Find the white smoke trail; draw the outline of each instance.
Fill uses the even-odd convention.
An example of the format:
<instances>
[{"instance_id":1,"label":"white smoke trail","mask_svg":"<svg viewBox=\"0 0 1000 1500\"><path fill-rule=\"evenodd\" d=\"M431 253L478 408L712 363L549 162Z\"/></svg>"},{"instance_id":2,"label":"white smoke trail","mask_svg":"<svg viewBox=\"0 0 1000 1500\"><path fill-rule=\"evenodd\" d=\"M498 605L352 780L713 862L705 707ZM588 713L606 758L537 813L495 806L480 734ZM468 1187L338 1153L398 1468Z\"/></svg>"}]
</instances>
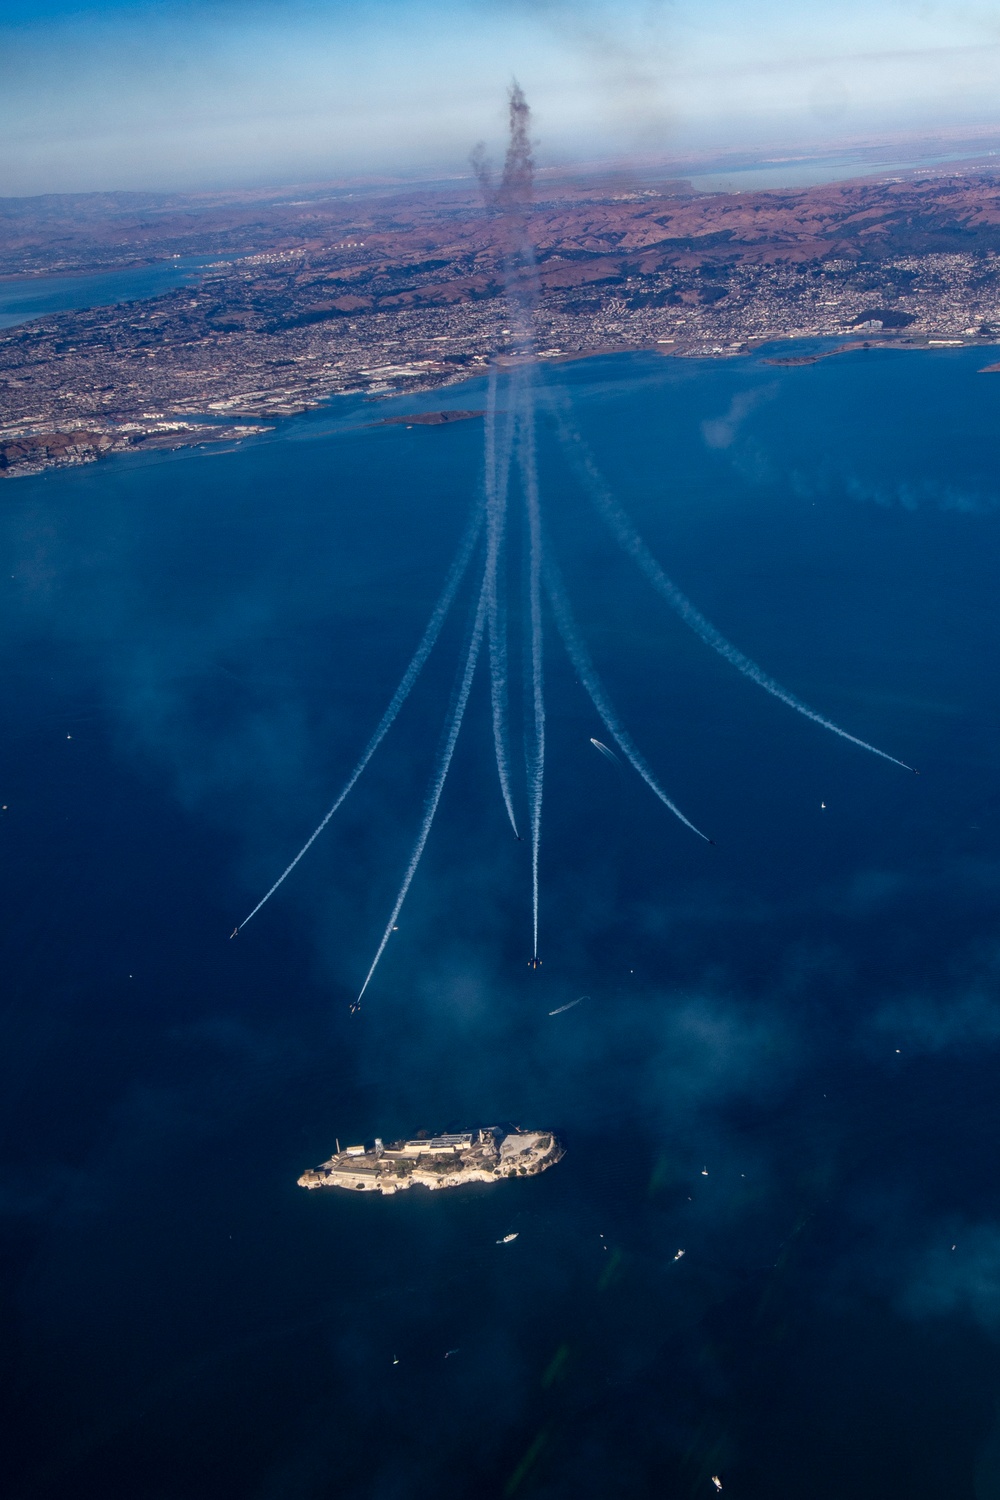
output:
<instances>
[{"instance_id":1,"label":"white smoke trail","mask_svg":"<svg viewBox=\"0 0 1000 1500\"><path fill-rule=\"evenodd\" d=\"M541 599L542 547L535 436L535 417L530 367L527 367L526 376L518 403L518 457L527 511L529 543L528 578L533 721L534 735L527 766L531 835L533 926L533 957L537 960L539 913L539 856L544 776L545 732L543 638Z\"/></svg>"},{"instance_id":2,"label":"white smoke trail","mask_svg":"<svg viewBox=\"0 0 1000 1500\"><path fill-rule=\"evenodd\" d=\"M507 511L510 461L514 415L512 408L505 415L499 448L497 442L497 369L494 363L490 370L485 421L485 450L484 461L487 509L487 543L488 627L493 733L498 773L503 799L514 834L519 837L513 805L509 771L507 725L508 683L506 612L500 587L499 573Z\"/></svg>"},{"instance_id":3,"label":"white smoke trail","mask_svg":"<svg viewBox=\"0 0 1000 1500\"><path fill-rule=\"evenodd\" d=\"M685 816L663 790L617 717L577 630L567 596L555 564L547 557L545 563L545 584L560 634L571 661L607 730L628 760L658 798L684 825L708 843L715 843ZM599 742L591 741L600 748Z\"/></svg>"},{"instance_id":4,"label":"white smoke trail","mask_svg":"<svg viewBox=\"0 0 1000 1500\"><path fill-rule=\"evenodd\" d=\"M335 801L301 848L274 883L235 931L241 930L261 909L288 877L333 817L348 796L390 728L415 683L437 640L466 570L483 525L483 508L478 502L450 570L443 590L436 604L417 649L365 749Z\"/></svg>"},{"instance_id":5,"label":"white smoke trail","mask_svg":"<svg viewBox=\"0 0 1000 1500\"><path fill-rule=\"evenodd\" d=\"M572 466L599 513L624 551L631 556L653 586L701 640L762 689L811 721L862 749L914 773L916 769L847 731L797 698L725 638L668 577L609 490L581 436L568 422L564 405L550 398L559 436Z\"/></svg>"},{"instance_id":6,"label":"white smoke trail","mask_svg":"<svg viewBox=\"0 0 1000 1500\"><path fill-rule=\"evenodd\" d=\"M400 889L377 951L354 1005L359 1005L387 945L422 856L437 809L463 719L481 646L488 604L488 576L484 574L467 656L445 740L425 806L424 816L415 846Z\"/></svg>"}]
</instances>

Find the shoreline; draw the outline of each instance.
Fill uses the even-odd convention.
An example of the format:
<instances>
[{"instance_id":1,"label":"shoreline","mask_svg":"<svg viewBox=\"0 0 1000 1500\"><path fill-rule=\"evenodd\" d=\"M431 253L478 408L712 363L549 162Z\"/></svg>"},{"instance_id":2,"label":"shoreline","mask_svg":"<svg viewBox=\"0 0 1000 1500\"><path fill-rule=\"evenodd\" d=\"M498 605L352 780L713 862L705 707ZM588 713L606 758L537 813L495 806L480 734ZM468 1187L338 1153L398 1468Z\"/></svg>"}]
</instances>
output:
<instances>
[{"instance_id":1,"label":"shoreline","mask_svg":"<svg viewBox=\"0 0 1000 1500\"><path fill-rule=\"evenodd\" d=\"M211 413L190 413L191 420L133 420L116 424L100 418L77 418L59 425L20 423L0 432L0 480L34 476L54 468L78 466L123 453L141 451L167 451L233 442L283 429L285 419L328 407L342 395L363 395L372 401L398 400L432 390L444 390L483 375L486 366L452 371L442 379L427 371L419 385L408 391L354 388L292 403L274 402L271 410L244 414L257 420L228 424L196 420ZM584 349L541 351L535 356L506 354L496 357L499 369L512 369L531 363L544 366L625 355L654 354L662 358L719 360L757 357L766 366L787 369L804 367L841 354L890 349L914 352L979 348L984 354L1000 347L996 338L879 332L866 339L853 339L801 354L777 352L783 342L790 345L819 338L843 339L844 335L795 334L784 339L762 336L744 341L739 347L704 347L700 341L677 339L638 343L615 342ZM484 416L483 408L471 407L398 414L362 424L367 428L444 426ZM1000 360L983 366L979 373L1000 373Z\"/></svg>"},{"instance_id":2,"label":"shoreline","mask_svg":"<svg viewBox=\"0 0 1000 1500\"><path fill-rule=\"evenodd\" d=\"M52 469L82 466L118 454L141 452L172 451L215 444L232 445L248 437L274 431L274 424L177 423L161 423L144 428L134 422L117 427L76 426L30 433L0 440L0 480L32 477Z\"/></svg>"}]
</instances>

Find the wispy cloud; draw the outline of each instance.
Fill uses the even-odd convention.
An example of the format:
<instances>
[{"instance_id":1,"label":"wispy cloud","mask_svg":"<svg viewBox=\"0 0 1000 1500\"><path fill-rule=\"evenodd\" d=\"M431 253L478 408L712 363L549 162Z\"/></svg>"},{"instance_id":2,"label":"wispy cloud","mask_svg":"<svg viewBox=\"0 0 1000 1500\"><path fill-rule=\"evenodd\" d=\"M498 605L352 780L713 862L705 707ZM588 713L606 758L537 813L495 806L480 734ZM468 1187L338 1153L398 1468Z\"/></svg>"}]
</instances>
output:
<instances>
[{"instance_id":1,"label":"wispy cloud","mask_svg":"<svg viewBox=\"0 0 1000 1500\"><path fill-rule=\"evenodd\" d=\"M918 1253L898 1300L899 1309L910 1318L959 1316L971 1320L994 1336L1000 1333L1000 1223L967 1224L956 1220L937 1225L933 1240Z\"/></svg>"},{"instance_id":2,"label":"wispy cloud","mask_svg":"<svg viewBox=\"0 0 1000 1500\"><path fill-rule=\"evenodd\" d=\"M701 433L706 446L715 449L726 449L734 443L744 422L753 410L774 396L779 388L774 384L733 393L728 409L722 416L704 420L701 424Z\"/></svg>"},{"instance_id":3,"label":"wispy cloud","mask_svg":"<svg viewBox=\"0 0 1000 1500\"><path fill-rule=\"evenodd\" d=\"M985 987L946 996L918 996L896 999L880 1005L871 1018L868 1029L872 1040L878 1039L882 1052L888 1040L898 1044L908 1057L918 1054L967 1051L1000 1044L1000 1001Z\"/></svg>"}]
</instances>

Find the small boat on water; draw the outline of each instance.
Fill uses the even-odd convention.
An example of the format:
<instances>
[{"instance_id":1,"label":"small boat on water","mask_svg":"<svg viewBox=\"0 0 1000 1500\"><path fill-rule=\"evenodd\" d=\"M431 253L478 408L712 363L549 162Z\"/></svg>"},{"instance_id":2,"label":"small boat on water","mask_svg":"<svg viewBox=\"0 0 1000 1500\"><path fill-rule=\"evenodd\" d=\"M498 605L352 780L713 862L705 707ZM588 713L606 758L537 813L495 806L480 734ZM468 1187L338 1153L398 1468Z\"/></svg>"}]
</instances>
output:
<instances>
[{"instance_id":1,"label":"small boat on water","mask_svg":"<svg viewBox=\"0 0 1000 1500\"><path fill-rule=\"evenodd\" d=\"M518 1232L511 1232L504 1236L503 1238L496 1241L497 1245L510 1243L518 1237Z\"/></svg>"}]
</instances>

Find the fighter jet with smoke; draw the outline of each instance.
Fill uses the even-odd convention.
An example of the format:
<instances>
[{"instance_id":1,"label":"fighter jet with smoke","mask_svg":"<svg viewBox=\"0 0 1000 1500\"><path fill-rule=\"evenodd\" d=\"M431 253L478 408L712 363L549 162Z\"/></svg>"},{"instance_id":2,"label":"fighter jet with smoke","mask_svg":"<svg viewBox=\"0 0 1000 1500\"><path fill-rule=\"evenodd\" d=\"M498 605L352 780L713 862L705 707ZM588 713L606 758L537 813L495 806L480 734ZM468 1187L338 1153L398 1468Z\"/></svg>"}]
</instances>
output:
<instances>
[{"instance_id":1,"label":"fighter jet with smoke","mask_svg":"<svg viewBox=\"0 0 1000 1500\"><path fill-rule=\"evenodd\" d=\"M546 531L537 457L539 408L547 411L568 464L604 525L651 585L700 639L759 687L813 723L873 755L910 771L906 763L851 733L804 703L727 640L668 577L602 477L574 422L568 397L552 385L539 384L539 364L534 355L534 314L541 293L530 229L534 166L528 102L516 81L509 91L509 139L499 184L481 145L470 160L503 247L505 288L510 328L516 332L518 359L504 371L495 360L489 372L484 427L483 483L443 589L407 669L359 759L332 806L278 878L232 935L241 930L282 885L345 800L392 726L436 644L473 561L483 570L472 595L467 641L416 841L390 916L351 1012L357 1011L389 941L423 854L446 782L480 656L488 656L494 750L503 804L516 840L521 841L515 807L517 796L508 748L508 596L523 599L527 666L524 781L529 849L533 942L529 968L539 969L540 861L546 756L545 653L546 603L571 664L614 745L666 809L701 841L714 843L669 797L613 707L578 628ZM523 558L524 578L516 589L507 580L507 538L512 496L520 499L526 545ZM591 736L593 747L624 771L623 763L608 745Z\"/></svg>"}]
</instances>

